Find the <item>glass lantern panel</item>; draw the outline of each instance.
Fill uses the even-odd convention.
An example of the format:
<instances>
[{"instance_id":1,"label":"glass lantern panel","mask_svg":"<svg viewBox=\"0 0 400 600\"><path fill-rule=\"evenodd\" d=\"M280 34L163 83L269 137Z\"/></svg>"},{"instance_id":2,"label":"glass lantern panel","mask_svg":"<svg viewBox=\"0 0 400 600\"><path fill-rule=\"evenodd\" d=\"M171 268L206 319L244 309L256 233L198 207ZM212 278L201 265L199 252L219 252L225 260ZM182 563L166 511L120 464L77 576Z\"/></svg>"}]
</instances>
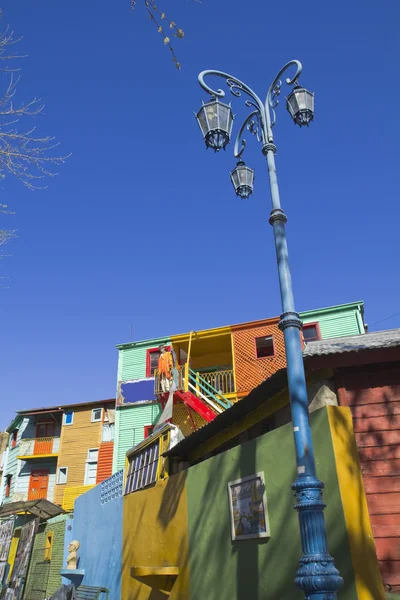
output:
<instances>
[{"instance_id":1,"label":"glass lantern panel","mask_svg":"<svg viewBox=\"0 0 400 600\"><path fill-rule=\"evenodd\" d=\"M239 175L240 185L247 185L248 179L248 168L246 167L242 167L239 171Z\"/></svg>"},{"instance_id":2,"label":"glass lantern panel","mask_svg":"<svg viewBox=\"0 0 400 600\"><path fill-rule=\"evenodd\" d=\"M238 171L236 168L231 174L231 176L232 182L235 188L235 191L239 186L239 180Z\"/></svg>"},{"instance_id":3,"label":"glass lantern panel","mask_svg":"<svg viewBox=\"0 0 400 600\"><path fill-rule=\"evenodd\" d=\"M219 128L225 131L228 131L229 119L230 107L219 103L218 108L219 124Z\"/></svg>"},{"instance_id":4,"label":"glass lantern panel","mask_svg":"<svg viewBox=\"0 0 400 600\"><path fill-rule=\"evenodd\" d=\"M310 92L307 91L306 94L306 103L307 109L308 109L313 112L314 112L314 94Z\"/></svg>"},{"instance_id":5,"label":"glass lantern panel","mask_svg":"<svg viewBox=\"0 0 400 600\"><path fill-rule=\"evenodd\" d=\"M199 112L197 116L198 122L200 127L203 134L204 137L208 131L208 127L205 110L203 106Z\"/></svg>"},{"instance_id":6,"label":"glass lantern panel","mask_svg":"<svg viewBox=\"0 0 400 600\"><path fill-rule=\"evenodd\" d=\"M207 105L206 104L204 108L206 112L208 121L208 130L218 129L218 111L219 107L217 102L216 102Z\"/></svg>"},{"instance_id":7,"label":"glass lantern panel","mask_svg":"<svg viewBox=\"0 0 400 600\"><path fill-rule=\"evenodd\" d=\"M298 102L295 93L292 93L288 98L287 100L288 106L293 117L298 112L299 108Z\"/></svg>"},{"instance_id":8,"label":"glass lantern panel","mask_svg":"<svg viewBox=\"0 0 400 600\"><path fill-rule=\"evenodd\" d=\"M296 92L296 96L299 110L303 110L307 108L307 94L305 90L300 90Z\"/></svg>"}]
</instances>

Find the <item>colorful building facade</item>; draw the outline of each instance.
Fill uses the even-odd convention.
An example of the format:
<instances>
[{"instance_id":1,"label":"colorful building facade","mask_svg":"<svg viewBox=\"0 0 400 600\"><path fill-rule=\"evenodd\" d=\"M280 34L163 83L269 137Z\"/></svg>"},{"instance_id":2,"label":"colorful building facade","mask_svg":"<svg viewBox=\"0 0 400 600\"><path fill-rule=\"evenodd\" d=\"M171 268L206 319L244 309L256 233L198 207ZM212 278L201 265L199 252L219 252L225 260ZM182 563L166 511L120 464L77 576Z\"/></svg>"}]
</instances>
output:
<instances>
[{"instance_id":1,"label":"colorful building facade","mask_svg":"<svg viewBox=\"0 0 400 600\"><path fill-rule=\"evenodd\" d=\"M3 503L41 499L46 499L62 506L67 510L72 510L75 498L88 489L111 475L114 444L115 412L115 399L96 402L76 404L59 407L42 408L19 412L7 431L9 435L2 485Z\"/></svg>"},{"instance_id":2,"label":"colorful building facade","mask_svg":"<svg viewBox=\"0 0 400 600\"><path fill-rule=\"evenodd\" d=\"M119 345L116 417L116 441L114 449L113 472L123 468L125 454L132 447L145 439L158 419L169 394L162 394L157 379L157 365L160 344L165 344L169 350L173 350L179 371L179 383L174 398L172 422L178 425L185 436L203 426L240 399L286 364L283 335L278 326L279 316L269 319L159 338ZM312 340L365 333L363 301L300 313L304 324L303 333L305 345Z\"/></svg>"}]
</instances>

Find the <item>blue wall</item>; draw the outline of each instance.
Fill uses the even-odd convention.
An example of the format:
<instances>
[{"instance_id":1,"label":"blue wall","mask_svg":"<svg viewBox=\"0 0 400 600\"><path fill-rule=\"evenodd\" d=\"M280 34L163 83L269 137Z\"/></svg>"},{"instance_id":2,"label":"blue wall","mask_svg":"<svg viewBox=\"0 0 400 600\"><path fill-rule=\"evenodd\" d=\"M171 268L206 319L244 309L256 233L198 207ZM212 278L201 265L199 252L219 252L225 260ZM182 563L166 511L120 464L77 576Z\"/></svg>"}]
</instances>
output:
<instances>
[{"instance_id":1,"label":"blue wall","mask_svg":"<svg viewBox=\"0 0 400 600\"><path fill-rule=\"evenodd\" d=\"M116 600L120 599L122 557L122 487L123 475L120 471L91 490L79 497L75 501L72 538L80 541L80 548L78 552L80 569L86 569L82 584L90 586L103 586L109 589L110 600Z\"/></svg>"}]
</instances>

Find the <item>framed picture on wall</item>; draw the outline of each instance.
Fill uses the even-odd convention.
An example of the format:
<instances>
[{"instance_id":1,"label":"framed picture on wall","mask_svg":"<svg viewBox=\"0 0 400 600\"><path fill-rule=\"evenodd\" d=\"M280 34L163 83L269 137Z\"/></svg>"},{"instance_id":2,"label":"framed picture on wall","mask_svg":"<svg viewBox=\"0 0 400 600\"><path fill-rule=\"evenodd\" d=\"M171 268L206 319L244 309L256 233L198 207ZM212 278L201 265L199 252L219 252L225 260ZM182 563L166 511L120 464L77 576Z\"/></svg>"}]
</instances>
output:
<instances>
[{"instance_id":1,"label":"framed picture on wall","mask_svg":"<svg viewBox=\"0 0 400 600\"><path fill-rule=\"evenodd\" d=\"M270 538L270 532L264 476L264 472L260 472L253 475L236 480L228 483L228 493L230 509L232 539L233 541L250 539L255 538Z\"/></svg>"}]
</instances>

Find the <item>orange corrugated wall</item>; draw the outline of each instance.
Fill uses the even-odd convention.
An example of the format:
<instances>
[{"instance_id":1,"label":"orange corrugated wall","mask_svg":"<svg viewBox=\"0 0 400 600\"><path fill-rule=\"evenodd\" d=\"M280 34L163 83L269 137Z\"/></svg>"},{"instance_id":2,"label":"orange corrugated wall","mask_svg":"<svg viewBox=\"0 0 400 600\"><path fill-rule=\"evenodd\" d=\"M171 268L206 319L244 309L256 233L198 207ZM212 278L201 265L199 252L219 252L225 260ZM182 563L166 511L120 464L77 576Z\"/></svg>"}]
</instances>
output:
<instances>
[{"instance_id":1,"label":"orange corrugated wall","mask_svg":"<svg viewBox=\"0 0 400 600\"><path fill-rule=\"evenodd\" d=\"M105 442L100 445L98 459L97 477L96 482L97 484L103 481L108 478L112 475L112 467L113 457L114 441Z\"/></svg>"}]
</instances>

